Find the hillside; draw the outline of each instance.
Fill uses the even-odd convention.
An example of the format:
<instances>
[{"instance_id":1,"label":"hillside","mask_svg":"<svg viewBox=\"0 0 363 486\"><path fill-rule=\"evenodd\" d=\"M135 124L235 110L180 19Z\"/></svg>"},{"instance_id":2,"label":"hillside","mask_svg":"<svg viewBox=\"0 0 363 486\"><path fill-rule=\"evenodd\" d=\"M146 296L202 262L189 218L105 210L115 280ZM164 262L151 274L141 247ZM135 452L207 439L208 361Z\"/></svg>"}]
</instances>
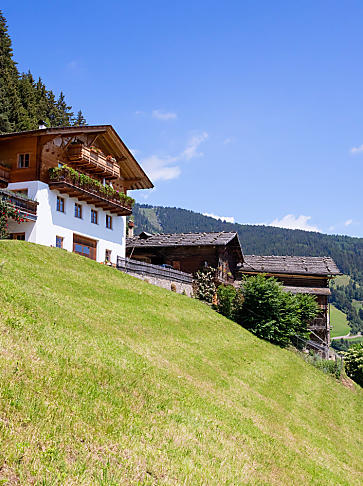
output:
<instances>
[{"instance_id":1,"label":"hillside","mask_svg":"<svg viewBox=\"0 0 363 486\"><path fill-rule=\"evenodd\" d=\"M19 241L1 241L0 302L0 429L1 433L0 480L1 484L164 485L282 484L337 485L357 485L362 483L362 414L363 392L357 385L350 389L305 362L296 354L260 340L199 302L147 284L113 269L60 249L43 247Z\"/></svg>"},{"instance_id":2,"label":"hillside","mask_svg":"<svg viewBox=\"0 0 363 486\"><path fill-rule=\"evenodd\" d=\"M227 223L186 209L144 205L136 205L133 212L136 228L135 235L144 230L154 233L202 232L217 231L234 231L238 233L244 254L272 255L330 256L334 259L341 271L351 277L351 285L333 287L331 301L342 311L346 314L351 327L354 332L363 331L363 311L359 314L359 302L363 301L363 238L354 238L346 236L326 234L258 225L243 225L236 223Z\"/></svg>"}]
</instances>

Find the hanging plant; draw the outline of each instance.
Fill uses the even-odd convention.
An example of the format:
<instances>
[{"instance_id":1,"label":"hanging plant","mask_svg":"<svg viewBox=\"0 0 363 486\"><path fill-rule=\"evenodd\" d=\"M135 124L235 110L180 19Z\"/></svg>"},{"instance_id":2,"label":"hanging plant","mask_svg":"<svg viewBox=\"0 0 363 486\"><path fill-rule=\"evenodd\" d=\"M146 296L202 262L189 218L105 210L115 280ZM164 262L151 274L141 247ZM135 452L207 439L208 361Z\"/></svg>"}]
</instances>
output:
<instances>
[{"instance_id":1,"label":"hanging plant","mask_svg":"<svg viewBox=\"0 0 363 486\"><path fill-rule=\"evenodd\" d=\"M24 218L22 218L18 209L4 198L0 198L0 239L5 239L9 237L8 230L8 219L12 219L18 223L25 222Z\"/></svg>"},{"instance_id":2,"label":"hanging plant","mask_svg":"<svg viewBox=\"0 0 363 486\"><path fill-rule=\"evenodd\" d=\"M120 201L123 205L127 206L132 207L135 202L134 199L115 189L107 184L103 185L100 181L96 180L85 174L81 173L70 167L65 164L61 167L49 168L49 176L51 180L56 180L60 177L67 177L71 179L74 183L83 187L95 190L109 198L114 198Z\"/></svg>"}]
</instances>

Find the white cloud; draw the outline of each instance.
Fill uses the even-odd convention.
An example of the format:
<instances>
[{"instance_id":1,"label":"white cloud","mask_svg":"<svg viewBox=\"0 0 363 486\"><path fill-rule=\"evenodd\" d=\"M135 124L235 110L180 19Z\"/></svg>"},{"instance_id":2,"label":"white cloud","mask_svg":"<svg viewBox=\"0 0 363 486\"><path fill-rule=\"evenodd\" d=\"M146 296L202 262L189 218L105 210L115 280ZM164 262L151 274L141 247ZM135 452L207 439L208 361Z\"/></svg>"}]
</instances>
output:
<instances>
[{"instance_id":1,"label":"white cloud","mask_svg":"<svg viewBox=\"0 0 363 486\"><path fill-rule=\"evenodd\" d=\"M163 180L169 180L177 178L181 174L181 170L177 162L188 160L197 157L203 156L203 153L197 151L198 146L208 138L208 134L205 132L200 133L202 134L193 135L188 142L185 149L180 153L175 156L166 155L162 156L154 154L142 160L143 167L152 181Z\"/></svg>"},{"instance_id":2,"label":"white cloud","mask_svg":"<svg viewBox=\"0 0 363 486\"><path fill-rule=\"evenodd\" d=\"M283 217L280 220L276 218L272 222L267 225L274 226L283 228L294 229L298 229L308 231L320 232L320 229L316 226L308 224L308 222L311 218L311 216L307 216L301 215L297 217L291 214L288 214Z\"/></svg>"},{"instance_id":3,"label":"white cloud","mask_svg":"<svg viewBox=\"0 0 363 486\"><path fill-rule=\"evenodd\" d=\"M181 171L179 166L175 165L175 162L178 160L177 157L169 157L171 156L160 157L156 155L152 155L142 160L142 164L144 169L151 179L152 181L163 180L170 180L176 178L180 175Z\"/></svg>"},{"instance_id":4,"label":"white cloud","mask_svg":"<svg viewBox=\"0 0 363 486\"><path fill-rule=\"evenodd\" d=\"M137 116L141 116L145 115L145 112L141 110L138 110L133 113Z\"/></svg>"},{"instance_id":5,"label":"white cloud","mask_svg":"<svg viewBox=\"0 0 363 486\"><path fill-rule=\"evenodd\" d=\"M201 132L203 133L192 136L188 142L186 147L184 151L182 152L181 156L187 160L189 160L192 158L196 157L200 157L204 155L202 152L197 153L197 150L200 144L204 142L208 137L208 133L206 132Z\"/></svg>"},{"instance_id":6,"label":"white cloud","mask_svg":"<svg viewBox=\"0 0 363 486\"><path fill-rule=\"evenodd\" d=\"M204 216L212 217L212 218L223 221L231 223L235 223L235 221L234 217L230 217L220 216L210 213L203 213Z\"/></svg>"},{"instance_id":7,"label":"white cloud","mask_svg":"<svg viewBox=\"0 0 363 486\"><path fill-rule=\"evenodd\" d=\"M344 224L346 226L348 226L352 224L353 220L351 219L349 219L345 221Z\"/></svg>"},{"instance_id":8,"label":"white cloud","mask_svg":"<svg viewBox=\"0 0 363 486\"><path fill-rule=\"evenodd\" d=\"M170 120L175 119L177 118L177 114L172 112L164 112L161 110L157 109L152 111L152 117L159 120L166 121Z\"/></svg>"},{"instance_id":9,"label":"white cloud","mask_svg":"<svg viewBox=\"0 0 363 486\"><path fill-rule=\"evenodd\" d=\"M363 152L363 144L361 145L360 146L351 148L350 152L353 154L359 153Z\"/></svg>"},{"instance_id":10,"label":"white cloud","mask_svg":"<svg viewBox=\"0 0 363 486\"><path fill-rule=\"evenodd\" d=\"M232 137L228 137L224 139L223 144L227 145L228 144L232 143L234 140L234 138Z\"/></svg>"},{"instance_id":11,"label":"white cloud","mask_svg":"<svg viewBox=\"0 0 363 486\"><path fill-rule=\"evenodd\" d=\"M332 231L336 228L334 227L336 226L333 225L329 226L328 230L331 231Z\"/></svg>"}]
</instances>

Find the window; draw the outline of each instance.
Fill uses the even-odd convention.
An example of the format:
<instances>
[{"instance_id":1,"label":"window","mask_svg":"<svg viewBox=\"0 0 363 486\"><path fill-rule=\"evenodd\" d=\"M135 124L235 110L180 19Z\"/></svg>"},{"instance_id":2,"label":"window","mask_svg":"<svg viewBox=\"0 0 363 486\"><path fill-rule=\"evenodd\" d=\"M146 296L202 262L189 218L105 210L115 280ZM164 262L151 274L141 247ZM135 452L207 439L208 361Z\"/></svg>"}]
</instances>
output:
<instances>
[{"instance_id":1,"label":"window","mask_svg":"<svg viewBox=\"0 0 363 486\"><path fill-rule=\"evenodd\" d=\"M57 196L57 211L65 213L63 212L65 212L64 207L65 209L65 203L64 198Z\"/></svg>"},{"instance_id":2,"label":"window","mask_svg":"<svg viewBox=\"0 0 363 486\"><path fill-rule=\"evenodd\" d=\"M96 211L92 209L91 210L91 223L96 224L98 224L98 215L97 211Z\"/></svg>"},{"instance_id":3,"label":"window","mask_svg":"<svg viewBox=\"0 0 363 486\"><path fill-rule=\"evenodd\" d=\"M18 168L28 168L29 166L29 164L30 154L26 153L28 154L18 154Z\"/></svg>"},{"instance_id":4,"label":"window","mask_svg":"<svg viewBox=\"0 0 363 486\"><path fill-rule=\"evenodd\" d=\"M16 193L18 194L21 194L25 196L28 196L28 189L14 189L10 191Z\"/></svg>"},{"instance_id":5,"label":"window","mask_svg":"<svg viewBox=\"0 0 363 486\"><path fill-rule=\"evenodd\" d=\"M111 263L111 252L113 251L106 249L105 252L105 262L107 263Z\"/></svg>"},{"instance_id":6,"label":"window","mask_svg":"<svg viewBox=\"0 0 363 486\"><path fill-rule=\"evenodd\" d=\"M111 229L112 229L112 217L110 215L106 215L106 228Z\"/></svg>"},{"instance_id":7,"label":"window","mask_svg":"<svg viewBox=\"0 0 363 486\"><path fill-rule=\"evenodd\" d=\"M80 204L76 203L75 204L75 209L74 216L77 218L82 218L82 206Z\"/></svg>"},{"instance_id":8,"label":"window","mask_svg":"<svg viewBox=\"0 0 363 486\"><path fill-rule=\"evenodd\" d=\"M25 242L25 233L12 233L11 235L10 233L10 238L14 240L24 240Z\"/></svg>"},{"instance_id":9,"label":"window","mask_svg":"<svg viewBox=\"0 0 363 486\"><path fill-rule=\"evenodd\" d=\"M59 248L63 248L63 237L59 236L56 236L56 247Z\"/></svg>"}]
</instances>

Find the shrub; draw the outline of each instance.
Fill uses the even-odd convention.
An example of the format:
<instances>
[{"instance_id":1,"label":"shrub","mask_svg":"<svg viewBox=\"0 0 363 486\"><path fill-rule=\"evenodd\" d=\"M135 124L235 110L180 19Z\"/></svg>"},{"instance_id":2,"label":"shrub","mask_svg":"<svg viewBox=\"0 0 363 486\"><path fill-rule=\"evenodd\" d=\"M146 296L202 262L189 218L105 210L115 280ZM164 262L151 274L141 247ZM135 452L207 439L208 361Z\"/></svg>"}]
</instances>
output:
<instances>
[{"instance_id":1,"label":"shrub","mask_svg":"<svg viewBox=\"0 0 363 486\"><path fill-rule=\"evenodd\" d=\"M234 302L236 295L236 289L231 285L220 285L217 290L217 301L216 310L221 314L228 318L232 318L233 320L234 314Z\"/></svg>"},{"instance_id":2,"label":"shrub","mask_svg":"<svg viewBox=\"0 0 363 486\"><path fill-rule=\"evenodd\" d=\"M305 358L307 362L308 362L325 373L333 374L338 380L340 378L343 366L341 359L333 360L326 360L315 354L313 354Z\"/></svg>"},{"instance_id":3,"label":"shrub","mask_svg":"<svg viewBox=\"0 0 363 486\"><path fill-rule=\"evenodd\" d=\"M196 272L195 281L195 296L199 299L211 304L213 302L213 298L216 292L215 277L215 269L208 266Z\"/></svg>"},{"instance_id":4,"label":"shrub","mask_svg":"<svg viewBox=\"0 0 363 486\"><path fill-rule=\"evenodd\" d=\"M266 278L263 274L252 277L245 278L233 301L233 314L234 320L257 336L284 347L288 345L296 335L305 339L309 338L308 324L318 313L319 309L314 297L310 295L294 295L283 290L282 285L274 278Z\"/></svg>"},{"instance_id":5,"label":"shrub","mask_svg":"<svg viewBox=\"0 0 363 486\"><path fill-rule=\"evenodd\" d=\"M345 367L346 374L357 383L361 386L363 386L363 344L354 344L347 351L343 353L344 357Z\"/></svg>"}]
</instances>

